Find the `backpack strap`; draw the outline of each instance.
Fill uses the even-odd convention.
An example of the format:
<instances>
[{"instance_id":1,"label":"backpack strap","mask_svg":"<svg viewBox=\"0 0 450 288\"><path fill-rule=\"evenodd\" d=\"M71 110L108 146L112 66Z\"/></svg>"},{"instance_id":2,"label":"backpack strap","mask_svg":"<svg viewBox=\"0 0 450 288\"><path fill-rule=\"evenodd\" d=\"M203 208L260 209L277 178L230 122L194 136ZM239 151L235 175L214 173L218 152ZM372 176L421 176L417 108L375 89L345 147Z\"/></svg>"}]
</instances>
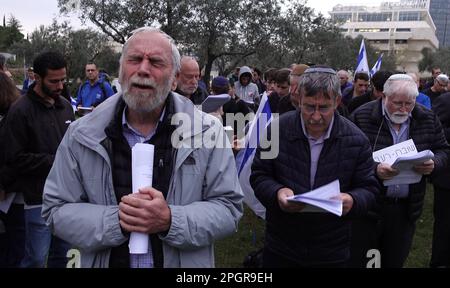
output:
<instances>
[{"instance_id":1,"label":"backpack strap","mask_svg":"<svg viewBox=\"0 0 450 288\"><path fill-rule=\"evenodd\" d=\"M100 87L102 91L103 96L103 100L105 100L107 98L107 94L104 82L103 80L101 83L100 81Z\"/></svg>"},{"instance_id":2,"label":"backpack strap","mask_svg":"<svg viewBox=\"0 0 450 288\"><path fill-rule=\"evenodd\" d=\"M99 102L94 103L93 106L95 107L97 106L105 100L106 100L107 96L106 87L105 89L104 83L102 80L100 83L99 81L100 88L103 95L103 97L101 101Z\"/></svg>"},{"instance_id":3,"label":"backpack strap","mask_svg":"<svg viewBox=\"0 0 450 288\"><path fill-rule=\"evenodd\" d=\"M83 106L82 100L83 100L81 96L81 92L84 85L84 83L81 83L78 88L77 91L76 95L77 99L78 102L78 97L80 97L80 105Z\"/></svg>"}]
</instances>

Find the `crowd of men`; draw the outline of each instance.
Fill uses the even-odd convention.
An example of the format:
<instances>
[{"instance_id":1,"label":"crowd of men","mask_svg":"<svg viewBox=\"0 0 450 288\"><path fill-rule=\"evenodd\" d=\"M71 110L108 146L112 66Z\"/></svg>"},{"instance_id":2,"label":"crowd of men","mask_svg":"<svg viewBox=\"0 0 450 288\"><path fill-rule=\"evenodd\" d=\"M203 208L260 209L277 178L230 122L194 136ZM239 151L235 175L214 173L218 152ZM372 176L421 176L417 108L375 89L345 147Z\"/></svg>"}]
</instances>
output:
<instances>
[{"instance_id":1,"label":"crowd of men","mask_svg":"<svg viewBox=\"0 0 450 288\"><path fill-rule=\"evenodd\" d=\"M255 113L266 101L273 116L266 135L280 152L272 158L263 156L270 147L258 147L251 168L250 182L256 197L266 209L262 267L278 268L283 267L368 267L368 252L376 250L381 256L378 266L385 268L402 268L409 254L418 218L422 213L427 182L433 183L434 192L434 221L431 267L450 267L450 164L450 85L448 77L435 66L432 80L421 87L417 74L380 70L371 77L365 72L355 74L351 83L349 72L324 65L294 64L290 67L262 71L248 66L237 67L230 77L219 76L213 79L210 87L201 85L199 65L194 57L181 56L173 39L158 29L143 27L134 31L123 47L119 71L120 92L115 93L94 62L85 65L86 78L77 91L75 107L78 112L89 108L90 113L76 119L69 98L64 97L67 64L60 52L46 52L38 55L20 94L6 73L0 72L0 200L11 202L0 215L0 267L67 267L67 250L74 248L80 252L80 267L146 268L171 267L214 267L214 242L235 232L243 212L243 196L234 155L243 148L239 143L250 122L238 123L236 116ZM372 153L412 139L417 152L430 150L434 156L415 164L413 170L420 180L413 183L384 185L402 172L388 163L374 161ZM340 186L336 200L343 206L340 216L307 204L289 201L290 197L311 191L338 180ZM152 185L133 190L134 147L139 143L153 145ZM209 95L229 95L229 101L213 113L202 113L201 105ZM148 237L148 246L143 253L130 253L129 246L137 232ZM230 125L234 134L228 136L223 125ZM271 127L280 127L273 135Z\"/></svg>"}]
</instances>

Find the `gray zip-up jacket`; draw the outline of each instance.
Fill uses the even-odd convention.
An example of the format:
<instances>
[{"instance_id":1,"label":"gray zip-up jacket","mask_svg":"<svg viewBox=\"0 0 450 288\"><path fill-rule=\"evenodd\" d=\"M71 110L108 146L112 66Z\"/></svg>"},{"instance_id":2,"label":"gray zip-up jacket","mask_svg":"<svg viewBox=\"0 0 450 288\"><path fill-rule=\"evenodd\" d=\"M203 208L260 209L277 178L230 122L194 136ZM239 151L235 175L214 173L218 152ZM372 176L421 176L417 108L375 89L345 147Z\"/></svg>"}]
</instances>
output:
<instances>
[{"instance_id":1,"label":"gray zip-up jacket","mask_svg":"<svg viewBox=\"0 0 450 288\"><path fill-rule=\"evenodd\" d=\"M163 245L164 267L214 267L214 255L213 242L236 231L238 222L243 213L242 202L243 195L238 181L233 154L229 146L229 141L223 130L222 126L215 118L196 109L192 102L174 92L174 106L176 114L172 117L172 124L177 124L173 137L177 148L173 172L167 198L171 213L171 227L166 235L160 235ZM111 247L115 247L126 241L119 224L118 205L113 188L111 165L107 152L100 143L106 138L104 130L113 117L116 104L121 96L116 94L97 107L92 113L72 123L59 146L53 166L45 184L42 215L57 236L69 242L80 251L81 267L108 267ZM223 143L227 144L227 148L216 148ZM190 121L193 125L185 125Z\"/></svg>"}]
</instances>

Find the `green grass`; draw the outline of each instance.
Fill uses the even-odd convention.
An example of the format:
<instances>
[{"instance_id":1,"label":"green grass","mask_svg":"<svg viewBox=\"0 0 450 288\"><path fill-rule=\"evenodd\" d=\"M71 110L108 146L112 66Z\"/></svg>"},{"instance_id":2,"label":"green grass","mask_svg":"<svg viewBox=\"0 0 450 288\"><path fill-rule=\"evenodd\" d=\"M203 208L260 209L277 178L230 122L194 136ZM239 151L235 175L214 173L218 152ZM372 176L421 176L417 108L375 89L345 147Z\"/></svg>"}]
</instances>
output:
<instances>
[{"instance_id":1,"label":"green grass","mask_svg":"<svg viewBox=\"0 0 450 288\"><path fill-rule=\"evenodd\" d=\"M431 185L428 185L422 215L416 223L416 230L414 238L412 247L408 258L405 264L405 267L410 268L425 268L429 267L429 263L431 256L431 248L434 216L433 218L433 189Z\"/></svg>"},{"instance_id":2,"label":"green grass","mask_svg":"<svg viewBox=\"0 0 450 288\"><path fill-rule=\"evenodd\" d=\"M237 232L231 236L216 242L215 248L216 262L216 267L221 268L237 268L242 267L243 260L247 254L263 246L264 236L264 221L257 218L249 208L245 206L244 215L239 224L239 228ZM404 267L413 268L424 268L429 267L429 263L431 255L431 245L433 221L432 205L433 201L433 187L428 185L423 212L420 218L417 222L417 227L412 247L408 258Z\"/></svg>"},{"instance_id":3,"label":"green grass","mask_svg":"<svg viewBox=\"0 0 450 288\"><path fill-rule=\"evenodd\" d=\"M231 236L216 242L215 247L216 267L221 268L236 268L243 267L242 264L246 255L251 252L263 247L264 235L264 221L256 216L245 204L244 214L239 223L239 227L237 232Z\"/></svg>"}]
</instances>

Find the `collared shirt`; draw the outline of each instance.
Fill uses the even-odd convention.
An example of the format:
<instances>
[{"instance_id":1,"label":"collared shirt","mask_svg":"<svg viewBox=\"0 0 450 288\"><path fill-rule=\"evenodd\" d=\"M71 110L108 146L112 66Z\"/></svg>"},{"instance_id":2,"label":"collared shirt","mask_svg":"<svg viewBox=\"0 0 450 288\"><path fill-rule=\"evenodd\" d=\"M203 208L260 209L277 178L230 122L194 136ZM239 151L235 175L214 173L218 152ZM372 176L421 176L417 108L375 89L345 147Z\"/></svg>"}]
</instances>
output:
<instances>
[{"instance_id":1,"label":"collared shirt","mask_svg":"<svg viewBox=\"0 0 450 288\"><path fill-rule=\"evenodd\" d=\"M128 122L126 116L127 107L123 110L122 119L122 132L131 149L138 143L142 143L150 141L155 134L157 130L159 123L163 121L163 119L165 112L165 107L163 110L156 126L149 135L143 135L138 131L131 126ZM152 247L150 241L149 242L148 254L130 254L130 268L152 268L154 267Z\"/></svg>"},{"instance_id":2,"label":"collared shirt","mask_svg":"<svg viewBox=\"0 0 450 288\"><path fill-rule=\"evenodd\" d=\"M399 131L394 128L389 118L386 114L383 108L383 117L386 117L387 123L392 136L394 145L408 140L409 136L409 128L411 116L410 114L409 118L405 122L401 124ZM407 198L409 193L409 184L403 184L401 185L394 185L388 186L386 196L394 198Z\"/></svg>"},{"instance_id":3,"label":"collared shirt","mask_svg":"<svg viewBox=\"0 0 450 288\"><path fill-rule=\"evenodd\" d=\"M159 123L162 122L165 114L165 107L163 110L156 126L151 132L150 134L146 136L141 134L141 133L132 127L128 122L126 118L126 112L128 108L126 106L122 114L122 119L123 135L126 139L131 148L133 148L136 143L141 143L148 142L155 134L157 130Z\"/></svg>"},{"instance_id":4,"label":"collared shirt","mask_svg":"<svg viewBox=\"0 0 450 288\"><path fill-rule=\"evenodd\" d=\"M310 184L311 190L313 189L315 180L315 176L317 171L320 154L324 144L325 140L330 138L330 136L334 121L334 115L333 117L325 134L324 134L317 139L308 134L305 124L302 116L301 118L301 123L303 131L308 140L310 147L311 158L310 175Z\"/></svg>"}]
</instances>

